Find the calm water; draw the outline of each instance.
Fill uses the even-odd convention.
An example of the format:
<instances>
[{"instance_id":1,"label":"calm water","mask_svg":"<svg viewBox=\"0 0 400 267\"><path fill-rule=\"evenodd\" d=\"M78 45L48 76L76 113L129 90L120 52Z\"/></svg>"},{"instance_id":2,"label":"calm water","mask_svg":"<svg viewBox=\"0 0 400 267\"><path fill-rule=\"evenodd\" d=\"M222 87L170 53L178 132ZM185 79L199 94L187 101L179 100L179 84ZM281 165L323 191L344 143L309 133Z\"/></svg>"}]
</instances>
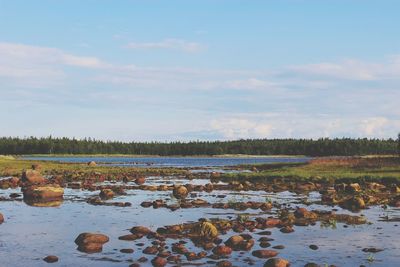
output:
<instances>
[{"instance_id":1,"label":"calm water","mask_svg":"<svg viewBox=\"0 0 400 267\"><path fill-rule=\"evenodd\" d=\"M98 191L92 192L70 189L66 189L64 201L60 207L47 208L31 207L20 201L0 202L0 210L5 216L6 221L0 227L0 266L48 266L41 259L47 255L52 254L59 256L60 261L51 266L128 266L132 260L136 260L142 256L141 250L150 243L145 238L135 241L120 241L117 237L128 233L131 227L139 225L148 226L154 230L161 226L197 220L202 217L215 218L235 218L240 212L230 209L226 210L207 208L179 209L173 212L163 208L156 209L140 207L140 202L164 199L170 204L177 201L171 197L171 192L154 192L138 190L129 190L127 195L115 198L111 201L128 201L132 203L132 207L93 206L86 203L85 198L96 195ZM295 227L295 233L283 234L277 228L270 229L275 240L271 242L272 246L285 245L286 249L280 250L279 256L289 259L293 266L303 266L309 262L334 264L338 266L358 266L362 264L369 266L399 266L400 243L398 239L400 232L399 222L380 222L379 217L384 215L399 216L400 210L393 208L386 210L376 206L362 212L372 224L361 225L344 228L344 224L338 223L336 228L322 228L319 224L307 227ZM301 199L307 199L311 202L319 200L319 192L313 192L307 195L300 195L288 192L276 193L269 193L261 191L235 192L227 191L215 191L210 193L200 192L196 197L212 202L249 201L265 201L266 197L281 203L287 203L293 207L305 205L299 204ZM77 251L73 240L82 232L102 232L110 237L110 242L105 244L101 253L87 254ZM254 266L262 266L265 260L256 259L247 253L234 252L229 259L237 266L249 266L244 260L248 257L256 261ZM150 177L146 184L179 183L183 180L159 177ZM368 263L369 253L361 252L362 248L372 246L385 249L373 255L374 263ZM329 207L313 204L307 209L339 209L338 213L351 213L338 207ZM247 210L251 215L274 216L275 210L264 213L254 210ZM132 254L123 254L118 251L123 248L132 248L136 251ZM6 196L12 192L19 192L19 190L0 190L0 196ZM197 248L189 241L187 246L191 251L198 252L202 249ZM319 246L318 251L312 251L308 247L311 243ZM225 240L234 233L231 231L220 237ZM170 245L177 241L168 239L167 243ZM207 259L195 261L195 263L205 263ZM227 195L224 199L217 198L221 194ZM142 242L147 244L143 247L136 246ZM251 233L256 240L260 237L254 233ZM257 241L253 249L259 249ZM148 262L141 266L151 266ZM213 266L208 263L202 266ZM145 256L150 259L154 256Z\"/></svg>"},{"instance_id":2,"label":"calm water","mask_svg":"<svg viewBox=\"0 0 400 267\"><path fill-rule=\"evenodd\" d=\"M98 163L115 165L116 166L132 166L145 167L149 166L156 167L219 167L232 166L244 164L278 163L297 163L306 162L311 158L303 157L220 157L222 158L216 157L23 157L24 159L37 160L43 160L64 162L83 163L94 161Z\"/></svg>"},{"instance_id":3,"label":"calm water","mask_svg":"<svg viewBox=\"0 0 400 267\"><path fill-rule=\"evenodd\" d=\"M146 238L135 241L120 241L118 237L129 233L128 229L140 225L149 227L154 230L161 226L196 221L200 218L233 218L242 213L231 209L193 208L173 211L163 208L156 209L140 207L141 202L163 199L169 204L177 203L169 191L158 191L128 190L126 195L116 197L110 201L127 201L132 203L131 207L95 206L86 203L86 198L98 195L99 191L94 192L71 189L65 189L64 202L58 207L32 207L20 200L12 201L0 201L0 212L5 216L5 222L0 225L0 267L48 266L41 258L50 255L57 255L60 261L49 266L98 266L102 267L115 266L127 266L142 256L142 251L149 243ZM318 222L315 226L301 227L294 226L295 232L290 234L283 234L276 228L271 229L271 246L284 245L285 249L279 251L279 256L288 259L294 267L303 266L310 261L321 265L332 264L339 266L400 266L400 243L397 239L400 235L400 222L388 222L380 221L380 217L385 216L392 218L400 218L400 208L390 208L386 210L379 206L375 206L361 212L371 224L345 227L342 223L337 223L336 228L323 228ZM201 192L191 198L201 198L210 202L265 201L266 198L293 207L304 207L301 200L307 199L310 204L307 209L320 209L327 210L338 209L337 213L352 213L337 207L328 207L317 204L320 197L318 191L307 194L296 194L289 192L276 193L261 191L221 191ZM42 158L46 160L55 160L85 162L92 160L106 162L152 162L166 166L197 166L201 167L222 166L255 162L295 162L306 159L284 158L120 158L74 158ZM77 251L74 240L81 232L100 232L110 236L110 242L105 244L101 253L88 254ZM203 184L210 181L202 179L187 180L180 177L170 177L153 176L147 178L146 184L152 185L186 183ZM249 253L233 252L229 259L236 266L247 266L246 257L255 260L255 266L262 266L265 261L255 258ZM249 216L276 216L276 209L266 212L248 209ZM381 252L373 254L362 252L364 247L375 247L385 249ZM6 197L11 193L20 193L20 189L0 190L0 197ZM118 251L123 248L132 248L136 251L132 254L123 254ZM206 262L208 258L193 262L205 266L215 266ZM197 252L201 251L187 239L190 251ZM234 234L232 231L220 236L224 241ZM307 247L313 243L320 247L315 252ZM167 239L169 246L178 240ZM257 240L253 250L260 248ZM144 248L136 245L141 242L145 243ZM256 240L260 237L255 233L251 233ZM149 262L140 266L151 266ZM150 260L153 256L144 255ZM218 197L225 194L225 198Z\"/></svg>"}]
</instances>

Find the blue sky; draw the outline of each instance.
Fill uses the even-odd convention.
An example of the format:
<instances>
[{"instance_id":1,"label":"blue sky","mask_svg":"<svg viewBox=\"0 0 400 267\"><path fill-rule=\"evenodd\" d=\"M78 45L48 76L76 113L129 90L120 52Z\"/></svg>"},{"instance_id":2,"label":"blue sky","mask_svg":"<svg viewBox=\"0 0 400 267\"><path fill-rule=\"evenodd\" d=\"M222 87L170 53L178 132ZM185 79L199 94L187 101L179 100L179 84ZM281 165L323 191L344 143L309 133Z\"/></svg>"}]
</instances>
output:
<instances>
[{"instance_id":1,"label":"blue sky","mask_svg":"<svg viewBox=\"0 0 400 267\"><path fill-rule=\"evenodd\" d=\"M260 1L217 0L211 1L136 1L132 0L108 1L0 1L0 135L15 136L48 136L91 137L108 140L140 141L203 140L250 138L274 138L363 137L394 138L400 130L400 34L399 1L308 1L304 0Z\"/></svg>"}]
</instances>

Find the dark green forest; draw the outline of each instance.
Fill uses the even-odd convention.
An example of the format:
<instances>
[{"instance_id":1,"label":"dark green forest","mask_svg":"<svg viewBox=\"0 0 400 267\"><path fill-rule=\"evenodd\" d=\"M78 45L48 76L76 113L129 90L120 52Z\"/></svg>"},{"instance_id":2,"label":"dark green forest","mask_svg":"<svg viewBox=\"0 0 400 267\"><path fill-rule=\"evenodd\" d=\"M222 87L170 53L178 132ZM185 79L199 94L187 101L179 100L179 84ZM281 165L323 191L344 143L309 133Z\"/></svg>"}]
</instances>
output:
<instances>
[{"instance_id":1,"label":"dark green forest","mask_svg":"<svg viewBox=\"0 0 400 267\"><path fill-rule=\"evenodd\" d=\"M40 154L123 154L156 155L164 156L173 155L182 155L186 156L195 155L249 154L250 155L295 155L318 156L345 156L375 154L394 154L398 153L399 141L394 139L353 139L349 138L331 139L324 138L316 140L308 139L253 139L230 141L204 141L182 142L171 142L167 143L157 142L131 142L103 141L91 139L59 138L48 137L44 138L38 138L32 137L26 138L2 137L0 140L0 154L7 155Z\"/></svg>"}]
</instances>

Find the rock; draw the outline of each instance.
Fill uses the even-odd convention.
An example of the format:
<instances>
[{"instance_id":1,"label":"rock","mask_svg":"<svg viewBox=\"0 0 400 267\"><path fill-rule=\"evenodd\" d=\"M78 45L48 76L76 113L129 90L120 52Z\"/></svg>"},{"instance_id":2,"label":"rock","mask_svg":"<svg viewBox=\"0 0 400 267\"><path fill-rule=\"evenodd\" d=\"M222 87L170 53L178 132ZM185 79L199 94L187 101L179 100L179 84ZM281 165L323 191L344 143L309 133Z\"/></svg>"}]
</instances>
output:
<instances>
[{"instance_id":1,"label":"rock","mask_svg":"<svg viewBox=\"0 0 400 267\"><path fill-rule=\"evenodd\" d=\"M95 161L91 161L87 163L88 166L93 167L97 166L97 163Z\"/></svg>"},{"instance_id":2,"label":"rock","mask_svg":"<svg viewBox=\"0 0 400 267\"><path fill-rule=\"evenodd\" d=\"M34 163L36 164L32 164L32 167L31 165L32 170L40 171L42 167L39 163Z\"/></svg>"},{"instance_id":3,"label":"rock","mask_svg":"<svg viewBox=\"0 0 400 267\"><path fill-rule=\"evenodd\" d=\"M231 267L232 265L233 264L229 261L225 260L221 261L220 261L215 265L218 267Z\"/></svg>"},{"instance_id":4,"label":"rock","mask_svg":"<svg viewBox=\"0 0 400 267\"><path fill-rule=\"evenodd\" d=\"M233 248L237 247L240 243L244 241L244 238L242 236L238 235L235 235L231 237L225 242L225 246L226 245L232 248Z\"/></svg>"},{"instance_id":5,"label":"rock","mask_svg":"<svg viewBox=\"0 0 400 267\"><path fill-rule=\"evenodd\" d=\"M383 249L381 249L372 247L370 248L365 248L361 250L364 252L375 253L383 251Z\"/></svg>"},{"instance_id":6,"label":"rock","mask_svg":"<svg viewBox=\"0 0 400 267\"><path fill-rule=\"evenodd\" d=\"M81 233L75 240L75 242L78 246L78 250L83 252L90 253L101 252L103 244L108 242L109 240L108 236L104 235L105 234L89 233Z\"/></svg>"},{"instance_id":7,"label":"rock","mask_svg":"<svg viewBox=\"0 0 400 267\"><path fill-rule=\"evenodd\" d=\"M143 235L133 234L127 234L129 235L124 235L117 238L120 240L129 241L133 241L139 239L143 237Z\"/></svg>"},{"instance_id":8,"label":"rock","mask_svg":"<svg viewBox=\"0 0 400 267\"><path fill-rule=\"evenodd\" d=\"M264 267L289 267L290 265L289 261L286 260L281 258L271 258L273 259L269 259L264 265Z\"/></svg>"},{"instance_id":9,"label":"rock","mask_svg":"<svg viewBox=\"0 0 400 267\"><path fill-rule=\"evenodd\" d=\"M188 191L186 187L184 186L178 186L173 189L173 193L174 197L178 199L182 199L186 198L187 194L188 196Z\"/></svg>"},{"instance_id":10,"label":"rock","mask_svg":"<svg viewBox=\"0 0 400 267\"><path fill-rule=\"evenodd\" d=\"M350 193L353 193L361 191L361 188L359 184L357 183L352 183L346 186L346 191Z\"/></svg>"},{"instance_id":11,"label":"rock","mask_svg":"<svg viewBox=\"0 0 400 267\"><path fill-rule=\"evenodd\" d=\"M272 248L277 249L283 249L286 247L283 245L275 245L277 246L273 246Z\"/></svg>"},{"instance_id":12,"label":"rock","mask_svg":"<svg viewBox=\"0 0 400 267\"><path fill-rule=\"evenodd\" d=\"M213 184L209 183L207 183L204 187L205 191L208 192L212 192L214 188Z\"/></svg>"},{"instance_id":13,"label":"rock","mask_svg":"<svg viewBox=\"0 0 400 267\"><path fill-rule=\"evenodd\" d=\"M152 232L149 228L142 226L135 226L130 229L130 232L133 234L146 235Z\"/></svg>"},{"instance_id":14,"label":"rock","mask_svg":"<svg viewBox=\"0 0 400 267\"><path fill-rule=\"evenodd\" d=\"M204 238L214 238L218 236L218 231L217 229L212 223L208 222L201 222L193 228L192 233L193 234L197 235Z\"/></svg>"},{"instance_id":15,"label":"rock","mask_svg":"<svg viewBox=\"0 0 400 267\"><path fill-rule=\"evenodd\" d=\"M278 252L273 250L267 250L263 249L265 250L256 250L252 252L252 255L258 258L270 258L274 257L278 255Z\"/></svg>"},{"instance_id":16,"label":"rock","mask_svg":"<svg viewBox=\"0 0 400 267\"><path fill-rule=\"evenodd\" d=\"M122 253L126 253L129 254L134 252L134 250L129 248L125 249L120 249L121 254Z\"/></svg>"},{"instance_id":17,"label":"rock","mask_svg":"<svg viewBox=\"0 0 400 267\"><path fill-rule=\"evenodd\" d=\"M140 185L144 184L146 179L144 178L146 177L139 177L137 178L136 178L134 182L138 185Z\"/></svg>"},{"instance_id":18,"label":"rock","mask_svg":"<svg viewBox=\"0 0 400 267\"><path fill-rule=\"evenodd\" d=\"M317 245L313 245L313 244L308 247L313 250L318 250L318 246Z\"/></svg>"},{"instance_id":19,"label":"rock","mask_svg":"<svg viewBox=\"0 0 400 267\"><path fill-rule=\"evenodd\" d=\"M162 267L166 265L167 264L167 260L165 258L159 257L155 257L155 258L151 260L152 265L155 267Z\"/></svg>"},{"instance_id":20,"label":"rock","mask_svg":"<svg viewBox=\"0 0 400 267\"><path fill-rule=\"evenodd\" d=\"M158 253L158 248L155 246L148 246L150 247L146 247L143 251L144 254L154 255Z\"/></svg>"},{"instance_id":21,"label":"rock","mask_svg":"<svg viewBox=\"0 0 400 267\"><path fill-rule=\"evenodd\" d=\"M231 254L232 253L232 249L230 247L222 245L220 245L216 247L211 251L215 254L219 256L226 256Z\"/></svg>"},{"instance_id":22,"label":"rock","mask_svg":"<svg viewBox=\"0 0 400 267\"><path fill-rule=\"evenodd\" d=\"M99 196L101 197L99 198L106 199L110 199L114 197L114 193L113 190L109 189L102 189L100 192Z\"/></svg>"},{"instance_id":23,"label":"rock","mask_svg":"<svg viewBox=\"0 0 400 267\"><path fill-rule=\"evenodd\" d=\"M4 221L4 217L2 213L0 213L0 223L1 225Z\"/></svg>"},{"instance_id":24,"label":"rock","mask_svg":"<svg viewBox=\"0 0 400 267\"><path fill-rule=\"evenodd\" d=\"M59 200L63 199L63 197L64 189L58 185L49 185L47 186L32 186L26 187L22 189L24 197L24 199L33 200L43 200L48 201L55 200Z\"/></svg>"},{"instance_id":25,"label":"rock","mask_svg":"<svg viewBox=\"0 0 400 267\"><path fill-rule=\"evenodd\" d=\"M303 218L312 220L316 220L318 217L316 213L306 210L308 209L302 208L298 208L294 213L295 217L298 218Z\"/></svg>"},{"instance_id":26,"label":"rock","mask_svg":"<svg viewBox=\"0 0 400 267\"><path fill-rule=\"evenodd\" d=\"M48 255L50 256L47 256L44 258L43 259L45 262L50 263L58 262L58 257L53 255Z\"/></svg>"},{"instance_id":27,"label":"rock","mask_svg":"<svg viewBox=\"0 0 400 267\"><path fill-rule=\"evenodd\" d=\"M45 178L41 175L39 171L35 170L24 170L22 174L21 181L25 183L32 184L36 184L43 183L45 182Z\"/></svg>"},{"instance_id":28,"label":"rock","mask_svg":"<svg viewBox=\"0 0 400 267\"><path fill-rule=\"evenodd\" d=\"M352 210L356 210L365 209L366 207L365 202L363 198L359 196L355 196L353 197L348 199L342 202L341 205L343 207Z\"/></svg>"},{"instance_id":29,"label":"rock","mask_svg":"<svg viewBox=\"0 0 400 267\"><path fill-rule=\"evenodd\" d=\"M319 267L321 266L315 263L311 263L313 262L309 263L307 263L307 264L303 266L305 267Z\"/></svg>"},{"instance_id":30,"label":"rock","mask_svg":"<svg viewBox=\"0 0 400 267\"><path fill-rule=\"evenodd\" d=\"M294 229L293 228L289 226L286 226L282 228L281 227L280 232L285 233L290 233L294 232Z\"/></svg>"}]
</instances>

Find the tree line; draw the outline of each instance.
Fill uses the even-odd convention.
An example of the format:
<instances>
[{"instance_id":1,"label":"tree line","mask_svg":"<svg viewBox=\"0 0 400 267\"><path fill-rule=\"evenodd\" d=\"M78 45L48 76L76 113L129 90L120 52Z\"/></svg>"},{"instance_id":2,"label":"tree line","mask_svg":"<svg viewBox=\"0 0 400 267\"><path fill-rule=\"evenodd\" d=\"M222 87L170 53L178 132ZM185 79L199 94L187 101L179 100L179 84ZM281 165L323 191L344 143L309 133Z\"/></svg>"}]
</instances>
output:
<instances>
[{"instance_id":1,"label":"tree line","mask_svg":"<svg viewBox=\"0 0 400 267\"><path fill-rule=\"evenodd\" d=\"M323 138L317 140L309 139L252 139L229 141L203 141L181 142L132 142L104 141L87 138L83 139L67 138L56 138L50 137L41 138L31 137L27 138L5 137L0 138L0 154L9 155L38 154L127 154L168 156L175 155L182 155L186 156L203 155L240 154L257 155L295 155L318 156L345 156L375 154L393 154L400 153L400 135L398 140L390 139L367 139L337 138L333 139Z\"/></svg>"}]
</instances>

